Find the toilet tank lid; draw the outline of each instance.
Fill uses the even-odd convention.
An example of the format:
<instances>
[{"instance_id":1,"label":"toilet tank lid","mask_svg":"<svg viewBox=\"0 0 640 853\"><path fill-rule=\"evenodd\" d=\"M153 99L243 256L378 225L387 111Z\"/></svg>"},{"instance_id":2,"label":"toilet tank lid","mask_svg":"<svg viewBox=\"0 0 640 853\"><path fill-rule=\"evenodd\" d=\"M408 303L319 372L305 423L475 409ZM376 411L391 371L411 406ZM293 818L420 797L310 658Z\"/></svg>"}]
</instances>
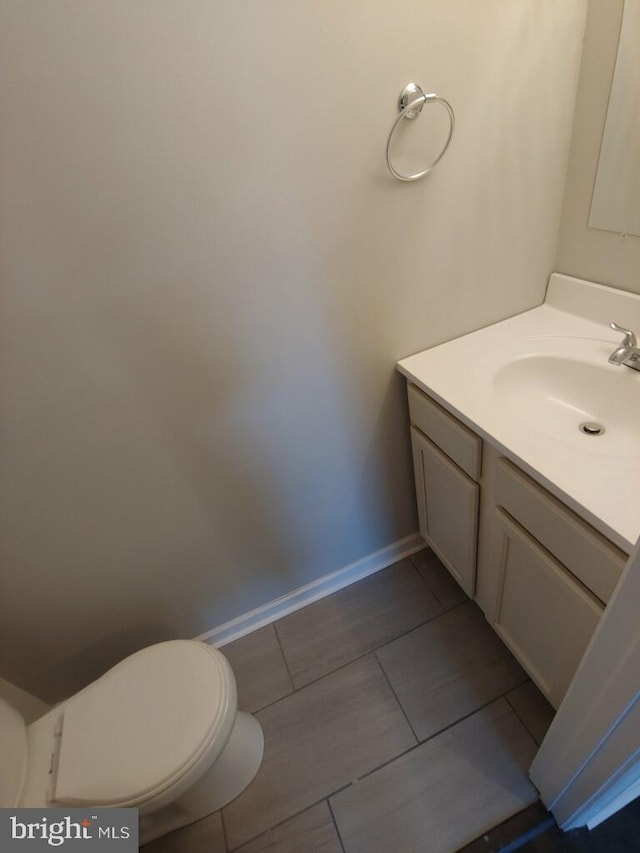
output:
<instances>
[{"instance_id":1,"label":"toilet tank lid","mask_svg":"<svg viewBox=\"0 0 640 853\"><path fill-rule=\"evenodd\" d=\"M228 663L220 652L201 642L176 640L150 646L128 657L64 705L62 735L53 798L53 802L70 806L77 805L135 806L165 790L199 761L206 752L224 749L237 711L235 679Z\"/></svg>"},{"instance_id":2,"label":"toilet tank lid","mask_svg":"<svg viewBox=\"0 0 640 853\"><path fill-rule=\"evenodd\" d=\"M16 709L0 696L0 808L12 808L17 807L22 791L26 774L28 752L26 728L25 721L17 709Z\"/></svg>"}]
</instances>

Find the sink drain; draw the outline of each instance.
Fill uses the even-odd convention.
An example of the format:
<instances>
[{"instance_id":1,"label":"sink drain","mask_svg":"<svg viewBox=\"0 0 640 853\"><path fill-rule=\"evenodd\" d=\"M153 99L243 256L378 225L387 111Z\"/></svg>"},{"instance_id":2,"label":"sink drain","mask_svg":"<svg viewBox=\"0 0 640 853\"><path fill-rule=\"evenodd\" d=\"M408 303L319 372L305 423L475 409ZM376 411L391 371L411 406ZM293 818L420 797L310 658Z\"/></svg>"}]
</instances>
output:
<instances>
[{"instance_id":1,"label":"sink drain","mask_svg":"<svg viewBox=\"0 0 640 853\"><path fill-rule=\"evenodd\" d=\"M580 431L586 435L593 436L597 436L601 435L605 432L605 428L600 424L596 422L585 422L579 425Z\"/></svg>"}]
</instances>

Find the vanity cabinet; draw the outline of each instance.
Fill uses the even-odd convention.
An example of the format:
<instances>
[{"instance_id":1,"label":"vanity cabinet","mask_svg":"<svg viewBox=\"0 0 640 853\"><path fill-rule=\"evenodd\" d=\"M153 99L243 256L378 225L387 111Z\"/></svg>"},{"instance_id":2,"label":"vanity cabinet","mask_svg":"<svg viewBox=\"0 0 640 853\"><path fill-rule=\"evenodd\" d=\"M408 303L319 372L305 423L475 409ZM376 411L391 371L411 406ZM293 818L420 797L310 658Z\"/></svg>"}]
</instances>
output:
<instances>
[{"instance_id":1,"label":"vanity cabinet","mask_svg":"<svg viewBox=\"0 0 640 853\"><path fill-rule=\"evenodd\" d=\"M416 428L412 427L411 436L420 533L468 595L473 597L475 584L479 487L467 476L443 453Z\"/></svg>"},{"instance_id":2,"label":"vanity cabinet","mask_svg":"<svg viewBox=\"0 0 640 853\"><path fill-rule=\"evenodd\" d=\"M496 455L493 487L483 531L490 543L487 555L491 565L479 564L479 571L487 571L492 578L484 614L554 707L559 705L625 565L626 555L506 458Z\"/></svg>"},{"instance_id":3,"label":"vanity cabinet","mask_svg":"<svg viewBox=\"0 0 640 853\"><path fill-rule=\"evenodd\" d=\"M492 622L494 628L531 676L554 707L558 707L600 617L604 607L591 593L574 579L566 569L523 528L501 509L496 509L496 517L501 533L501 549L495 607Z\"/></svg>"},{"instance_id":4,"label":"vanity cabinet","mask_svg":"<svg viewBox=\"0 0 640 853\"><path fill-rule=\"evenodd\" d=\"M481 440L473 433L415 387L409 385L409 403L411 423L411 438L420 533L467 594L473 598L475 587L478 526L479 486L475 479L480 475Z\"/></svg>"},{"instance_id":5,"label":"vanity cabinet","mask_svg":"<svg viewBox=\"0 0 640 853\"><path fill-rule=\"evenodd\" d=\"M487 619L553 705L558 707L629 557L503 455L490 441L483 440L418 388L408 384L412 447L420 532L466 593L477 601Z\"/></svg>"}]
</instances>

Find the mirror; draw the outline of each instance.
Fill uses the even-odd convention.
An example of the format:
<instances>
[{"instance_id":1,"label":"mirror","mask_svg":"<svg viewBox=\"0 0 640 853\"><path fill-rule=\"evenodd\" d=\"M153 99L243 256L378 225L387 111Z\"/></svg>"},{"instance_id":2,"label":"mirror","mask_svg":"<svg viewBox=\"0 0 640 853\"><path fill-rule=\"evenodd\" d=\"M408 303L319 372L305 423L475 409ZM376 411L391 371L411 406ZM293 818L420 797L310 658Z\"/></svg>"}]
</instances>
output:
<instances>
[{"instance_id":1,"label":"mirror","mask_svg":"<svg viewBox=\"0 0 640 853\"><path fill-rule=\"evenodd\" d=\"M589 219L590 227L640 236L640 58L638 50L640 43L640 0L625 0L617 57L601 147Z\"/></svg>"}]
</instances>

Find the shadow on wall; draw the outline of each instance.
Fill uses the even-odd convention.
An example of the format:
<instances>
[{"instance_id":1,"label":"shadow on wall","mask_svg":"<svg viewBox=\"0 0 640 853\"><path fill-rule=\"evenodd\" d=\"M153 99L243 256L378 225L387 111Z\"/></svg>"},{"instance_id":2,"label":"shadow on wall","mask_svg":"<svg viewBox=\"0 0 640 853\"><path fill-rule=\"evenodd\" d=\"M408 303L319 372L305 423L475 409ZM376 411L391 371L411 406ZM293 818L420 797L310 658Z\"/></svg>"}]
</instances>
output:
<instances>
[{"instance_id":1,"label":"shadow on wall","mask_svg":"<svg viewBox=\"0 0 640 853\"><path fill-rule=\"evenodd\" d=\"M66 117L64 144L39 146L53 131L47 110L35 111L30 156L18 178L22 205L9 235L17 258L8 326L17 357L7 359L14 383L8 397L10 482L17 484L8 515L7 581L2 610L2 669L10 680L47 699L81 686L137 647L169 637L197 635L382 548L415 530L403 380L393 372L403 334L393 320L402 252L388 227L390 216L406 217L408 191L399 187L393 211L384 192L369 193L391 184L378 148L368 174L357 170L362 154L351 127L327 141L317 171L286 149L290 135L270 99L255 98L259 115L232 114L223 128L156 78L159 69L118 86L110 98L95 99L95 86L114 79L89 62L81 86L75 73L56 78L73 110ZM320 139L326 135L326 110L315 104L308 117ZM231 183L212 164L226 162L242 162ZM274 143L266 148L256 144L258 128Z\"/></svg>"},{"instance_id":2,"label":"shadow on wall","mask_svg":"<svg viewBox=\"0 0 640 853\"><path fill-rule=\"evenodd\" d=\"M67 331L68 361L59 372L81 406L67 409L62 398L61 431L75 439L63 445L52 428L46 452L57 460L66 480L53 483L64 500L43 503L56 540L40 563L48 579L42 589L28 572L22 578L36 612L38 596L43 596L37 630L24 644L15 641L19 625L6 633L3 669L12 681L49 702L61 700L140 647L177 636L194 636L390 543L407 516L406 507L392 498L408 474L404 386L386 352L353 352L359 309L316 292L322 273L322 247L296 242L296 251L275 258L267 244L256 261L260 274L223 281L171 271L169 256L164 270L143 270L147 247L134 247L135 223L126 237L113 234L75 275L63 276L52 301L75 306ZM104 410L110 413L99 434L86 413ZM75 604L60 600L54 608L56 589L74 589ZM230 246L224 267L232 270L239 247ZM45 322L61 325L53 306ZM83 640L100 631L104 636L84 646ZM47 352L48 362L60 356L54 345ZM38 414L47 429L46 406ZM76 389L76 375L86 377Z\"/></svg>"},{"instance_id":3,"label":"shadow on wall","mask_svg":"<svg viewBox=\"0 0 640 853\"><path fill-rule=\"evenodd\" d=\"M169 640L176 639L175 634L165 626L136 626L101 639L87 646L77 653L59 663L31 673L19 686L51 705L63 701L79 690L97 679L113 666L128 656L141 649L153 644Z\"/></svg>"}]
</instances>

